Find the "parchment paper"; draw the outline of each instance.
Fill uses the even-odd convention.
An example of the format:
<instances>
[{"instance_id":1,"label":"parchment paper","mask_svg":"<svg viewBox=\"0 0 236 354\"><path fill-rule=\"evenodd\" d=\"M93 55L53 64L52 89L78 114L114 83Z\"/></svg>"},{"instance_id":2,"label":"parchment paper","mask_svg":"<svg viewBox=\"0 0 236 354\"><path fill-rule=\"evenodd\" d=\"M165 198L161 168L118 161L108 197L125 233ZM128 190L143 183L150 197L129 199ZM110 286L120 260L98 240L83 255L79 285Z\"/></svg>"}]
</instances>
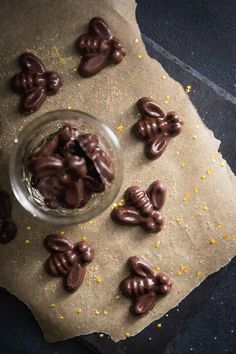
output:
<instances>
[{"instance_id":1,"label":"parchment paper","mask_svg":"<svg viewBox=\"0 0 236 354\"><path fill-rule=\"evenodd\" d=\"M1 140L0 181L1 189L11 191L8 174L8 160L19 131L29 122L47 111L63 108L80 109L96 116L114 129L123 147L125 162L125 178L118 201L127 187L136 184L146 187L157 178L167 183L169 194L165 205L166 225L160 234L147 235L138 227L123 227L113 223L109 216L111 208L94 220L83 225L58 229L33 218L16 202L13 195L13 219L17 223L19 231L16 240L6 245L0 245L0 285L16 295L28 305L37 319L48 341L55 341L78 335L99 331L110 334L115 341L137 333L154 320L159 318L175 306L210 274L216 271L229 262L236 252L235 227L236 213L236 178L217 151L220 143L204 125L180 84L172 80L159 64L147 56L135 19L135 4L133 0L123 2L90 0L67 0L47 1L16 0L2 2L0 15L1 37L0 59L1 64L0 87ZM59 94L47 100L39 111L29 117L23 117L17 112L18 96L11 93L7 86L9 77L20 70L15 58L27 49L33 51L41 57L49 69L59 71L66 81ZM94 244L97 258L88 267L85 281L80 289L71 296L62 289L62 278L55 279L44 273L43 263L48 256L42 242L46 235L58 231L76 242L84 236ZM170 295L158 301L154 309L146 317L137 319L129 314L130 301L121 297L117 299L119 282L127 275L126 260L133 255L141 255L174 279L174 285ZM126 44L128 54L120 65L108 67L93 78L83 80L75 71L80 58L73 48L76 37L87 29L88 21L94 16L103 16L112 27L114 34ZM185 120L183 133L172 140L163 156L154 162L148 161L143 152L143 144L130 134L130 128L139 118L134 104L141 96L151 96L166 110L176 110ZM120 132L115 129L122 124L124 129ZM99 283L95 282L97 276L103 280Z\"/></svg>"}]
</instances>

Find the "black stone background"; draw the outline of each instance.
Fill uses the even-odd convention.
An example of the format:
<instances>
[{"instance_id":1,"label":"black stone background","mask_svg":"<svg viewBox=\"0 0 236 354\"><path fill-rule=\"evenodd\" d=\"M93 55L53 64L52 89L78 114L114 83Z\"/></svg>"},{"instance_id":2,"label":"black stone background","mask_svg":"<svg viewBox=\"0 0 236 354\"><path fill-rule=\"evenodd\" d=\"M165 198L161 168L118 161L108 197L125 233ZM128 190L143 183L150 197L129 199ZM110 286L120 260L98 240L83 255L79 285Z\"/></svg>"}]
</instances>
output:
<instances>
[{"instance_id":1,"label":"black stone background","mask_svg":"<svg viewBox=\"0 0 236 354\"><path fill-rule=\"evenodd\" d=\"M138 0L137 17L149 54L157 59L174 78L183 84L192 86L191 99L198 109L206 124L222 142L220 150L232 168L236 173L236 100L235 96L236 50L236 1L232 0L225 1L215 0ZM116 344L106 337L102 338L95 334L52 344L46 343L36 322L27 307L4 289L0 290L0 354L53 354L88 354L93 353L116 354L160 354L164 353L175 354L195 353L200 354L211 354L236 353L236 284L235 280L236 268L236 259L219 272L209 277L201 286L196 289L176 308L171 311L159 321L163 324L159 330L154 322L138 335Z\"/></svg>"}]
</instances>

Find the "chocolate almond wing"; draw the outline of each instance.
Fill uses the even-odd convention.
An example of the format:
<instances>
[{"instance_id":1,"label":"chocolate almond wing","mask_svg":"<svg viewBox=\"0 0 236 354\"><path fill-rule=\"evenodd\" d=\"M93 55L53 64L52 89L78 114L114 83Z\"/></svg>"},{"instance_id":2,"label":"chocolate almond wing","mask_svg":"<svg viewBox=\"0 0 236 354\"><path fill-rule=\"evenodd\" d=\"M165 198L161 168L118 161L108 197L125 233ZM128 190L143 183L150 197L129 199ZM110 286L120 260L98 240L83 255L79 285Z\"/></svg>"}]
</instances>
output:
<instances>
[{"instance_id":1,"label":"chocolate almond wing","mask_svg":"<svg viewBox=\"0 0 236 354\"><path fill-rule=\"evenodd\" d=\"M92 34L99 36L101 38L108 40L112 39L113 36L111 30L109 26L105 21L105 20L99 17L95 17L91 19L89 25L89 33Z\"/></svg>"},{"instance_id":2,"label":"chocolate almond wing","mask_svg":"<svg viewBox=\"0 0 236 354\"><path fill-rule=\"evenodd\" d=\"M147 294L138 297L133 300L133 303L130 308L130 312L135 315L138 316L144 316L148 314L148 312L154 308L156 300L156 297L154 292Z\"/></svg>"},{"instance_id":3,"label":"chocolate almond wing","mask_svg":"<svg viewBox=\"0 0 236 354\"><path fill-rule=\"evenodd\" d=\"M146 142L145 147L145 153L147 157L151 160L154 160L160 157L166 149L168 145L169 139L168 135L164 133L165 134L162 134L152 138Z\"/></svg>"},{"instance_id":4,"label":"chocolate almond wing","mask_svg":"<svg viewBox=\"0 0 236 354\"><path fill-rule=\"evenodd\" d=\"M144 278L153 277L157 274L156 273L153 268L151 264L144 259L143 257L133 256L134 257L130 257L127 262L127 265L130 271L138 276L140 276Z\"/></svg>"},{"instance_id":5,"label":"chocolate almond wing","mask_svg":"<svg viewBox=\"0 0 236 354\"><path fill-rule=\"evenodd\" d=\"M22 69L25 70L33 72L43 73L47 70L46 69L43 63L37 56L32 53L28 52L24 53L19 57L19 63Z\"/></svg>"},{"instance_id":6,"label":"chocolate almond wing","mask_svg":"<svg viewBox=\"0 0 236 354\"><path fill-rule=\"evenodd\" d=\"M165 116L165 114L164 112L158 104L150 98L148 97L143 97L138 100L137 105L139 111L142 117L148 117L164 120Z\"/></svg>"},{"instance_id":7,"label":"chocolate almond wing","mask_svg":"<svg viewBox=\"0 0 236 354\"><path fill-rule=\"evenodd\" d=\"M163 206L166 200L167 194L167 189L166 187L161 181L157 180L150 185L147 191L147 193L152 204L155 209L158 210L162 209Z\"/></svg>"},{"instance_id":8,"label":"chocolate almond wing","mask_svg":"<svg viewBox=\"0 0 236 354\"><path fill-rule=\"evenodd\" d=\"M34 112L38 110L41 106L45 100L47 96L44 88L40 88L36 87L38 88L32 88L25 93L26 94L22 96L20 104L20 108L21 112L25 114L29 114Z\"/></svg>"},{"instance_id":9,"label":"chocolate almond wing","mask_svg":"<svg viewBox=\"0 0 236 354\"><path fill-rule=\"evenodd\" d=\"M63 237L61 237L55 234L50 234L52 235L49 235L45 238L44 243L45 248L50 252L55 253L61 253L72 250L73 248L73 243L71 242L67 239Z\"/></svg>"},{"instance_id":10,"label":"chocolate almond wing","mask_svg":"<svg viewBox=\"0 0 236 354\"><path fill-rule=\"evenodd\" d=\"M72 292L79 288L80 286L83 282L85 275L85 271L86 273L85 267L84 267L78 263L73 266L69 272L65 275L64 280L64 286L67 291Z\"/></svg>"},{"instance_id":11,"label":"chocolate almond wing","mask_svg":"<svg viewBox=\"0 0 236 354\"><path fill-rule=\"evenodd\" d=\"M97 54L88 54L82 57L82 58L78 67L78 71L81 76L84 77L90 77L95 75L101 71L103 69L104 69L107 64L107 60L108 58L106 54L99 53Z\"/></svg>"},{"instance_id":12,"label":"chocolate almond wing","mask_svg":"<svg viewBox=\"0 0 236 354\"><path fill-rule=\"evenodd\" d=\"M112 220L122 225L130 226L139 225L141 224L142 220L142 218L140 214L135 208L131 207L127 207L123 206L123 207L114 208L111 213L111 216Z\"/></svg>"}]
</instances>

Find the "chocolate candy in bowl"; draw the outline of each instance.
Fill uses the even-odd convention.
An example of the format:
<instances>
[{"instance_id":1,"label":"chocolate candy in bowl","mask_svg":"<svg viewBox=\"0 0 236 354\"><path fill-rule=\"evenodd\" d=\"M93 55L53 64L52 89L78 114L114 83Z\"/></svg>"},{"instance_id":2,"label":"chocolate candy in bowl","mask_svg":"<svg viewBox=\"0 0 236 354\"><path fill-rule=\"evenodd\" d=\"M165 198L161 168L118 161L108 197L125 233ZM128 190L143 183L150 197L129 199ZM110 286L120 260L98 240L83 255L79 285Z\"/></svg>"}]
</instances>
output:
<instances>
[{"instance_id":1,"label":"chocolate candy in bowl","mask_svg":"<svg viewBox=\"0 0 236 354\"><path fill-rule=\"evenodd\" d=\"M121 149L119 142L113 131L97 119L85 113L71 110L63 110L48 113L34 120L23 129L19 137L10 161L10 177L13 190L18 201L32 214L48 222L66 225L84 222L98 215L112 203L120 189L123 178L123 165Z\"/></svg>"}]
</instances>

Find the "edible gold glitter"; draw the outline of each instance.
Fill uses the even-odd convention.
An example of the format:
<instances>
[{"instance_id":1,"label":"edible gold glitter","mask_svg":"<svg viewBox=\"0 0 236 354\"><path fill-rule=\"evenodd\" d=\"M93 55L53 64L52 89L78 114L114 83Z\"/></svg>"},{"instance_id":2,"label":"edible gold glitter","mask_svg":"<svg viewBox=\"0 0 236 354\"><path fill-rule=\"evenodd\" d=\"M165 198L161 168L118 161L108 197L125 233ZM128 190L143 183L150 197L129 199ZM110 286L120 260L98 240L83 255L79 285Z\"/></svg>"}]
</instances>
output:
<instances>
[{"instance_id":1,"label":"edible gold glitter","mask_svg":"<svg viewBox=\"0 0 236 354\"><path fill-rule=\"evenodd\" d=\"M182 273L181 271L177 271L176 275L177 274L179 277L180 275L181 277Z\"/></svg>"},{"instance_id":2,"label":"edible gold glitter","mask_svg":"<svg viewBox=\"0 0 236 354\"><path fill-rule=\"evenodd\" d=\"M198 138L198 136L197 135L193 135L192 138L195 142Z\"/></svg>"},{"instance_id":3,"label":"edible gold glitter","mask_svg":"<svg viewBox=\"0 0 236 354\"><path fill-rule=\"evenodd\" d=\"M229 237L228 233L225 232L223 235L223 238L226 239Z\"/></svg>"},{"instance_id":4,"label":"edible gold glitter","mask_svg":"<svg viewBox=\"0 0 236 354\"><path fill-rule=\"evenodd\" d=\"M104 315L108 315L108 310L104 310L103 313Z\"/></svg>"},{"instance_id":5,"label":"edible gold glitter","mask_svg":"<svg viewBox=\"0 0 236 354\"><path fill-rule=\"evenodd\" d=\"M166 78L166 75L162 75L161 78L163 80L167 79Z\"/></svg>"},{"instance_id":6,"label":"edible gold glitter","mask_svg":"<svg viewBox=\"0 0 236 354\"><path fill-rule=\"evenodd\" d=\"M176 219L175 219L177 223L181 223L183 219L182 218L181 216L177 216Z\"/></svg>"},{"instance_id":7,"label":"edible gold glitter","mask_svg":"<svg viewBox=\"0 0 236 354\"><path fill-rule=\"evenodd\" d=\"M214 154L212 154L211 157L212 162L215 162L216 160L216 155Z\"/></svg>"},{"instance_id":8,"label":"edible gold glitter","mask_svg":"<svg viewBox=\"0 0 236 354\"><path fill-rule=\"evenodd\" d=\"M63 231L64 230L60 231L60 235L62 236L66 233Z\"/></svg>"},{"instance_id":9,"label":"edible gold glitter","mask_svg":"<svg viewBox=\"0 0 236 354\"><path fill-rule=\"evenodd\" d=\"M155 247L158 248L159 248L160 244L160 241L158 241L155 243Z\"/></svg>"},{"instance_id":10,"label":"edible gold glitter","mask_svg":"<svg viewBox=\"0 0 236 354\"><path fill-rule=\"evenodd\" d=\"M188 201L190 198L190 193L187 192L184 194L183 201Z\"/></svg>"},{"instance_id":11,"label":"edible gold glitter","mask_svg":"<svg viewBox=\"0 0 236 354\"><path fill-rule=\"evenodd\" d=\"M197 193L199 193L199 187L197 186L194 187L194 192Z\"/></svg>"},{"instance_id":12,"label":"edible gold glitter","mask_svg":"<svg viewBox=\"0 0 236 354\"><path fill-rule=\"evenodd\" d=\"M87 236L83 235L85 236L82 236L82 241L87 241Z\"/></svg>"},{"instance_id":13,"label":"edible gold glitter","mask_svg":"<svg viewBox=\"0 0 236 354\"><path fill-rule=\"evenodd\" d=\"M160 272L160 268L161 267L157 266L153 269L158 273Z\"/></svg>"},{"instance_id":14,"label":"edible gold glitter","mask_svg":"<svg viewBox=\"0 0 236 354\"><path fill-rule=\"evenodd\" d=\"M100 338L104 337L104 335L105 334L101 333L99 335Z\"/></svg>"},{"instance_id":15,"label":"edible gold glitter","mask_svg":"<svg viewBox=\"0 0 236 354\"><path fill-rule=\"evenodd\" d=\"M96 316L100 314L100 312L96 309L95 308L94 313Z\"/></svg>"},{"instance_id":16,"label":"edible gold glitter","mask_svg":"<svg viewBox=\"0 0 236 354\"><path fill-rule=\"evenodd\" d=\"M232 239L234 241L236 241L236 236L233 236Z\"/></svg>"},{"instance_id":17,"label":"edible gold glitter","mask_svg":"<svg viewBox=\"0 0 236 354\"><path fill-rule=\"evenodd\" d=\"M72 70L74 72L78 71L77 70L77 67L73 67Z\"/></svg>"},{"instance_id":18,"label":"edible gold glitter","mask_svg":"<svg viewBox=\"0 0 236 354\"><path fill-rule=\"evenodd\" d=\"M156 326L157 328L161 328L162 326L162 324L161 323L157 323Z\"/></svg>"},{"instance_id":19,"label":"edible gold glitter","mask_svg":"<svg viewBox=\"0 0 236 354\"><path fill-rule=\"evenodd\" d=\"M181 162L181 167L185 167L186 165L186 161L182 161L184 162Z\"/></svg>"},{"instance_id":20,"label":"edible gold glitter","mask_svg":"<svg viewBox=\"0 0 236 354\"><path fill-rule=\"evenodd\" d=\"M137 37L135 40L135 43L138 43L139 41L139 39Z\"/></svg>"},{"instance_id":21,"label":"edible gold glitter","mask_svg":"<svg viewBox=\"0 0 236 354\"><path fill-rule=\"evenodd\" d=\"M224 165L226 164L222 161L220 165L222 167L226 166Z\"/></svg>"},{"instance_id":22,"label":"edible gold glitter","mask_svg":"<svg viewBox=\"0 0 236 354\"><path fill-rule=\"evenodd\" d=\"M120 299L120 294L119 294L115 296L115 299Z\"/></svg>"},{"instance_id":23,"label":"edible gold glitter","mask_svg":"<svg viewBox=\"0 0 236 354\"><path fill-rule=\"evenodd\" d=\"M213 245L215 245L216 241L214 238L211 238L210 240L210 244Z\"/></svg>"},{"instance_id":24,"label":"edible gold glitter","mask_svg":"<svg viewBox=\"0 0 236 354\"><path fill-rule=\"evenodd\" d=\"M202 210L207 212L209 210L207 206L204 206L202 209Z\"/></svg>"},{"instance_id":25,"label":"edible gold glitter","mask_svg":"<svg viewBox=\"0 0 236 354\"><path fill-rule=\"evenodd\" d=\"M199 277L203 276L203 272L201 271L197 271L196 274L197 277Z\"/></svg>"},{"instance_id":26,"label":"edible gold glitter","mask_svg":"<svg viewBox=\"0 0 236 354\"><path fill-rule=\"evenodd\" d=\"M164 103L167 104L170 102L167 100L165 100Z\"/></svg>"},{"instance_id":27,"label":"edible gold glitter","mask_svg":"<svg viewBox=\"0 0 236 354\"><path fill-rule=\"evenodd\" d=\"M27 226L26 228L27 230L31 230L31 226Z\"/></svg>"},{"instance_id":28,"label":"edible gold glitter","mask_svg":"<svg viewBox=\"0 0 236 354\"><path fill-rule=\"evenodd\" d=\"M67 109L70 110L71 110L71 107L68 103L67 105Z\"/></svg>"},{"instance_id":29,"label":"edible gold glitter","mask_svg":"<svg viewBox=\"0 0 236 354\"><path fill-rule=\"evenodd\" d=\"M185 273L187 273L189 270L187 266L182 264L181 265L181 270Z\"/></svg>"},{"instance_id":30,"label":"edible gold glitter","mask_svg":"<svg viewBox=\"0 0 236 354\"><path fill-rule=\"evenodd\" d=\"M118 204L118 206L124 206L125 202L125 200L123 199L121 199Z\"/></svg>"},{"instance_id":31,"label":"edible gold glitter","mask_svg":"<svg viewBox=\"0 0 236 354\"><path fill-rule=\"evenodd\" d=\"M25 243L27 246L30 242L31 241L27 239L26 241L25 239Z\"/></svg>"},{"instance_id":32,"label":"edible gold glitter","mask_svg":"<svg viewBox=\"0 0 236 354\"><path fill-rule=\"evenodd\" d=\"M116 127L116 129L118 132L122 132L124 129L124 125L122 123L120 124Z\"/></svg>"},{"instance_id":33,"label":"edible gold glitter","mask_svg":"<svg viewBox=\"0 0 236 354\"><path fill-rule=\"evenodd\" d=\"M56 307L56 303L55 305L54 303L49 306L53 309Z\"/></svg>"},{"instance_id":34,"label":"edible gold glitter","mask_svg":"<svg viewBox=\"0 0 236 354\"><path fill-rule=\"evenodd\" d=\"M203 175L199 178L203 181L207 178L205 177L207 176Z\"/></svg>"},{"instance_id":35,"label":"edible gold glitter","mask_svg":"<svg viewBox=\"0 0 236 354\"><path fill-rule=\"evenodd\" d=\"M207 172L210 176L214 171L214 169L212 168L208 168Z\"/></svg>"},{"instance_id":36,"label":"edible gold glitter","mask_svg":"<svg viewBox=\"0 0 236 354\"><path fill-rule=\"evenodd\" d=\"M170 100L170 96L168 94L166 97L167 100Z\"/></svg>"},{"instance_id":37,"label":"edible gold glitter","mask_svg":"<svg viewBox=\"0 0 236 354\"><path fill-rule=\"evenodd\" d=\"M130 335L130 333L128 332L126 332L124 333L125 337L129 337Z\"/></svg>"},{"instance_id":38,"label":"edible gold glitter","mask_svg":"<svg viewBox=\"0 0 236 354\"><path fill-rule=\"evenodd\" d=\"M64 316L60 315L62 316L59 316L59 319L64 320Z\"/></svg>"},{"instance_id":39,"label":"edible gold glitter","mask_svg":"<svg viewBox=\"0 0 236 354\"><path fill-rule=\"evenodd\" d=\"M80 309L79 307L76 311L77 314L80 315L82 311L81 307Z\"/></svg>"},{"instance_id":40,"label":"edible gold glitter","mask_svg":"<svg viewBox=\"0 0 236 354\"><path fill-rule=\"evenodd\" d=\"M142 55L140 53L138 56L139 59L142 59Z\"/></svg>"},{"instance_id":41,"label":"edible gold glitter","mask_svg":"<svg viewBox=\"0 0 236 354\"><path fill-rule=\"evenodd\" d=\"M101 283L103 279L102 280L101 276L95 276L95 279L96 283Z\"/></svg>"},{"instance_id":42,"label":"edible gold glitter","mask_svg":"<svg viewBox=\"0 0 236 354\"><path fill-rule=\"evenodd\" d=\"M223 227L223 224L219 224L221 223L217 224L217 228L220 229Z\"/></svg>"},{"instance_id":43,"label":"edible gold glitter","mask_svg":"<svg viewBox=\"0 0 236 354\"><path fill-rule=\"evenodd\" d=\"M93 220L89 220L88 222L91 226L92 224L93 226L94 222Z\"/></svg>"}]
</instances>

